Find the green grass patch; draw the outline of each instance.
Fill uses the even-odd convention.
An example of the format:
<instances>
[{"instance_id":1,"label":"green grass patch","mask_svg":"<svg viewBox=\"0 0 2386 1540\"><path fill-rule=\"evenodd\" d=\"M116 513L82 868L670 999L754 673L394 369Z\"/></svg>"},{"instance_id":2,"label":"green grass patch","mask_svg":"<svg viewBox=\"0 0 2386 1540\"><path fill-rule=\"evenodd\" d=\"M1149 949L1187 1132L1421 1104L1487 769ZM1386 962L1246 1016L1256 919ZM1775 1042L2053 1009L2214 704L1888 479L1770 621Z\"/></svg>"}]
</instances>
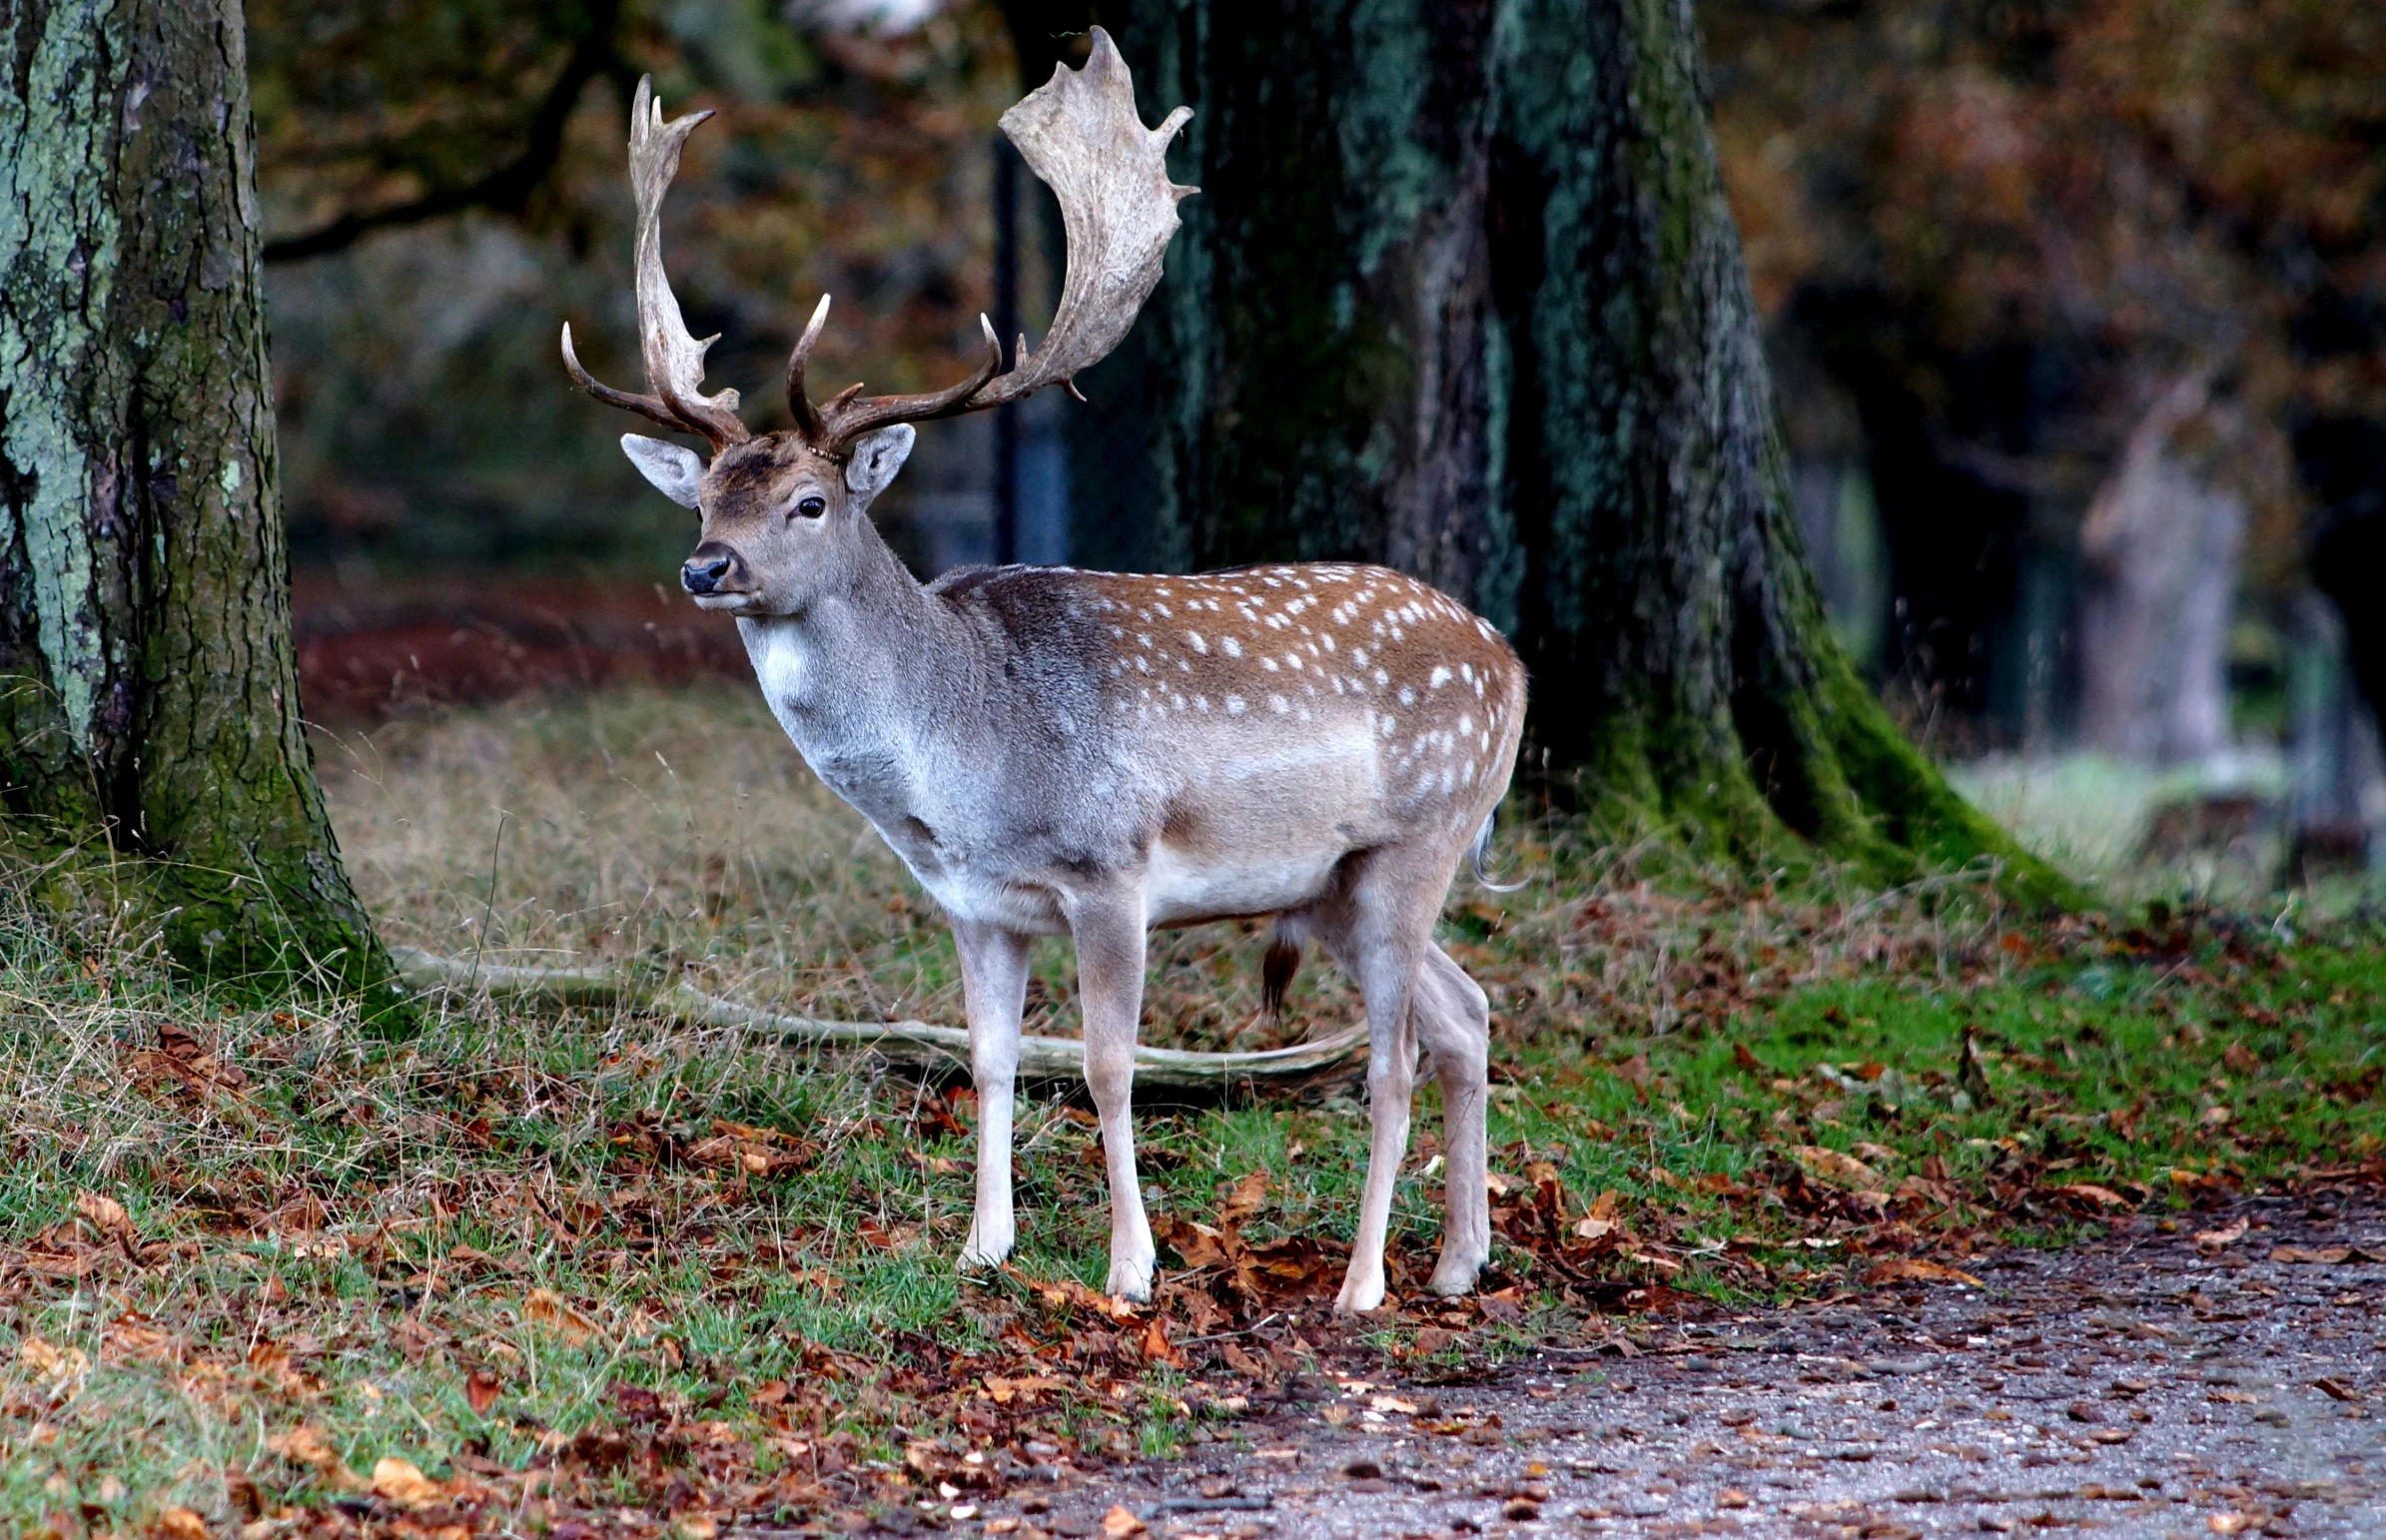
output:
<instances>
[{"instance_id":1,"label":"green grass patch","mask_svg":"<svg viewBox=\"0 0 2386 1540\"><path fill-rule=\"evenodd\" d=\"M0 1173L0 1519L17 1529L141 1529L185 1509L210 1524L380 1522L414 1500L417 1520L520 1530L627 1507L655 1526L730 1512L803 1516L938 1498L937 1490L1237 1436L1239 1400L1288 1374L1359 1362L1426 1379L1460 1373L1538 1340L1602 1340L1701 1297L1738 1307L1847 1286L1894 1256L1975 1269L1997 1248L2119 1222L2162 1222L2243 1187L2379 1160L2386 1132L2386 954L2359 920L2307 935L2215 914L2022 924L1976 873L1885 894L1755 891L1527 823L1500 857L1538 880L1506 900L1456 890L1443 934L1495 1000L1497 1240L1490 1298L1453 1306L1417 1295L1439 1235L1438 1107L1425 1091L1394 1211L1396 1310L1355 1325L1325 1319L1362 1180L1367 1124L1350 1081L1256 1104L1146 1113L1139 1130L1155 1212L1214 1224L1284 1272L1252 1293L1177 1267L1159 1315L1115 1320L1084 1295L1105 1276L1105 1187L1092 1130L1066 1099L1030 1097L1017 1136L1022 1246L1015 1273L966 1279L954 1269L971 1202L969 1100L856 1062L614 1012L532 1013L450 998L404 1043L373 1039L340 1011L251 1009L182 988L144 959L74 947L16 903L0 904L0 1096L13 1156ZM619 698L515 720L473 715L326 748L344 843L391 940L494 959L685 970L720 992L819 1014L961 1019L949 938L859 823L809 782L767 719L730 701ZM1255 937L1221 926L1155 945L1150 1040L1246 1048L1339 1026L1354 1007L1346 985L1313 966L1280 1024L1258 1013ZM1075 1031L1069 955L1040 952L1031 1031Z\"/></svg>"}]
</instances>

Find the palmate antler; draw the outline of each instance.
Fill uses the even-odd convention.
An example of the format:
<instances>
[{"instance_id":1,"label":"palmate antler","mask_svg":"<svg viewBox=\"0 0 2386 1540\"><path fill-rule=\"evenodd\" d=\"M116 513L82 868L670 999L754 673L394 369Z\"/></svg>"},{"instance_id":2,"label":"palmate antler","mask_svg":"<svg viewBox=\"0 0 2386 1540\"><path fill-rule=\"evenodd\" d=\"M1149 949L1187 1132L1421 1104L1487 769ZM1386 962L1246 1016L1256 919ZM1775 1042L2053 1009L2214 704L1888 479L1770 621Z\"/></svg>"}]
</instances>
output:
<instances>
[{"instance_id":1,"label":"palmate antler","mask_svg":"<svg viewBox=\"0 0 2386 1540\"><path fill-rule=\"evenodd\" d=\"M787 394L798 432L821 453L844 454L861 435L893 423L934 419L997 406L1073 378L1115 350L1159 280L1164 253L1179 224L1176 204L1197 190L1169 183L1165 149L1192 113L1179 106L1158 129L1146 129L1137 115L1130 72L1106 31L1095 27L1089 61L1080 71L1058 66L1052 80L1011 107L1000 123L1032 170L1054 190L1062 208L1068 255L1063 294L1045 343L1031 355L1022 336L1011 370L998 376L1003 352L990 324L981 316L986 354L971 377L942 391L865 397L857 384L817 406L805 391L806 362L826 323L831 301L824 295L788 362ZM662 269L659 247L659 208L686 134L711 114L694 113L666 125L642 80L633 110L631 177L638 201L637 289L640 331L652 396L605 387L580 367L564 328L563 354L575 381L597 398L711 439L716 451L749 435L735 413L737 392L701 395L702 356L710 341L690 338Z\"/></svg>"}]
</instances>

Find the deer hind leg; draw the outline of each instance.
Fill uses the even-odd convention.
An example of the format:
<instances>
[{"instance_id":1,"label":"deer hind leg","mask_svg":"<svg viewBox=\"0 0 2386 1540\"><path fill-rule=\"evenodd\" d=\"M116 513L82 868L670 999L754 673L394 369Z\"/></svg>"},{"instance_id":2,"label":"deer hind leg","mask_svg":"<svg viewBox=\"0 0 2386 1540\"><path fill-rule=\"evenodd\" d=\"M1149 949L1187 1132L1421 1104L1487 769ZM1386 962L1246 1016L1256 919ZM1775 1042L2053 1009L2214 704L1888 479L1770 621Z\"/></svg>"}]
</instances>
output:
<instances>
[{"instance_id":1,"label":"deer hind leg","mask_svg":"<svg viewBox=\"0 0 2386 1540\"><path fill-rule=\"evenodd\" d=\"M1078 953L1087 1081L1099 1115L1111 1194L1111 1245L1107 1292L1115 1297L1142 1302L1151 1296L1156 1254L1138 1178L1132 1113L1132 1082L1146 961L1146 919L1141 893L1086 900L1074 906L1070 919Z\"/></svg>"},{"instance_id":2,"label":"deer hind leg","mask_svg":"<svg viewBox=\"0 0 2386 1540\"><path fill-rule=\"evenodd\" d=\"M1382 853L1373 859L1336 915L1321 916L1320 939L1360 986L1369 1028L1369 1160L1349 1266L1334 1308L1343 1313L1371 1310L1382 1304L1386 1289L1384 1258L1390 1212L1400 1164L1406 1153L1417 1056L1417 979L1433 916Z\"/></svg>"},{"instance_id":3,"label":"deer hind leg","mask_svg":"<svg viewBox=\"0 0 2386 1540\"><path fill-rule=\"evenodd\" d=\"M1445 1216L1440 1258L1428 1287L1436 1294L1453 1295L1470 1291L1489 1256L1489 1209L1486 1189L1488 1002L1483 990L1436 945L1429 947L1419 974L1413 1011L1420 1041L1432 1060L1442 1094L1445 1155Z\"/></svg>"},{"instance_id":4,"label":"deer hind leg","mask_svg":"<svg viewBox=\"0 0 2386 1540\"><path fill-rule=\"evenodd\" d=\"M960 1258L963 1267L994 1266L1007 1258L1016 1240L1012 1172L1014 1093L1028 971L1028 937L956 920L952 925L960 958L972 1055L973 1082L978 1093L978 1151L974 1218Z\"/></svg>"}]
</instances>

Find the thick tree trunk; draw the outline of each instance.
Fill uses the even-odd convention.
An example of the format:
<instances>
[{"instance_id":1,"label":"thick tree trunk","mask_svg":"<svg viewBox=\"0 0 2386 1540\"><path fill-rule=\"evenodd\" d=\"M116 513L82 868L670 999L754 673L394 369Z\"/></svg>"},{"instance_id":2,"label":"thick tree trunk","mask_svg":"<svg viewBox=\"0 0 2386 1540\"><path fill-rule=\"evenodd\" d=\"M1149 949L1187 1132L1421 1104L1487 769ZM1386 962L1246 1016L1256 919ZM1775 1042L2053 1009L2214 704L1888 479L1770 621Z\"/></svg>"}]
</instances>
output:
<instances>
[{"instance_id":1,"label":"thick tree trunk","mask_svg":"<svg viewBox=\"0 0 2386 1540\"><path fill-rule=\"evenodd\" d=\"M1742 251L1721 190L1689 0L1132 0L1097 7L1133 65L1148 118L1182 101L1195 108L1174 175L1195 185L1161 291L1119 357L1083 381L1097 407L1076 415L1081 559L1117 566L1202 566L1272 558L1362 556L1401 565L1466 600L1514 637L1533 673L1536 762L1625 822L1663 826L1762 864L1817 850L1888 878L1988 853L2009 860L2021 888L2055 893L2061 884L1959 798L1899 733L1834 641L1800 547ZM1082 5L1013 0L1024 71L1039 80L1087 16Z\"/></svg>"},{"instance_id":2,"label":"thick tree trunk","mask_svg":"<svg viewBox=\"0 0 2386 1540\"><path fill-rule=\"evenodd\" d=\"M240 0L0 0L7 80L0 88L0 846L43 867L51 897L159 926L176 958L207 974L386 988L392 970L342 869L302 728L289 625L287 573L259 270L259 227Z\"/></svg>"}]
</instances>

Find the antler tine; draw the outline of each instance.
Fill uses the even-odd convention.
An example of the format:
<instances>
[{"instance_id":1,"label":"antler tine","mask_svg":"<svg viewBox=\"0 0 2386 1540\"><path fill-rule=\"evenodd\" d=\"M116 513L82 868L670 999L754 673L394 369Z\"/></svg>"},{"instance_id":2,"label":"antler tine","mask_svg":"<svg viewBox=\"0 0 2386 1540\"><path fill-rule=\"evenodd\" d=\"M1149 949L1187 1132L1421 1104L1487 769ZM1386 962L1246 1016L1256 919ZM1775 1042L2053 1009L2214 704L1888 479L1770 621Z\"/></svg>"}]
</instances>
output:
<instances>
[{"instance_id":1,"label":"antler tine","mask_svg":"<svg viewBox=\"0 0 2386 1540\"><path fill-rule=\"evenodd\" d=\"M601 402L644 415L668 428L679 431L694 431L692 425L680 418L665 401L655 396L634 393L609 386L594 379L577 358L572 340L570 324L565 322L561 332L561 352L568 371L576 385Z\"/></svg>"},{"instance_id":2,"label":"antler tine","mask_svg":"<svg viewBox=\"0 0 2386 1540\"><path fill-rule=\"evenodd\" d=\"M663 197L678 168L683 143L692 130L713 115L708 109L666 123L648 75L640 79L631 108L630 178L637 205L635 286L643 357L651 387L686 426L711 440L716 450L748 438L748 430L736 414L739 392L727 388L709 397L701 392L704 354L715 339L695 340L689 333L667 277L660 251L660 211Z\"/></svg>"},{"instance_id":3,"label":"antler tine","mask_svg":"<svg viewBox=\"0 0 2386 1540\"><path fill-rule=\"evenodd\" d=\"M786 373L787 400L798 430L807 441L817 441L821 436L822 422L806 391L805 377L808 356L823 331L830 310L831 296L823 294L805 330L790 355Z\"/></svg>"},{"instance_id":4,"label":"antler tine","mask_svg":"<svg viewBox=\"0 0 2386 1540\"><path fill-rule=\"evenodd\" d=\"M922 420L1002 405L1051 385L1065 383L1115 350L1161 277L1163 256L1179 225L1176 204L1197 190L1168 181L1165 149L1193 112L1179 106L1158 129L1146 129L1137 113L1130 70L1107 32L1095 26L1089 62L1079 71L1057 66L1052 80L1014 105L999 121L1032 170L1053 189L1061 204L1067 241L1067 278L1044 347L1030 355L1023 336L1009 372L1001 374L1001 347L989 324L986 329L987 356L975 378L944 391L918 395L860 398L842 411L826 411L816 445L840 452L862 433L895 421Z\"/></svg>"},{"instance_id":5,"label":"antler tine","mask_svg":"<svg viewBox=\"0 0 2386 1540\"><path fill-rule=\"evenodd\" d=\"M931 420L973 409L972 398L995 375L1002 365L1001 350L990 322L980 316L986 351L973 375L944 390L900 395L858 396L859 386L850 387L820 410L826 421L817 442L832 452L842 452L864 433L897 422Z\"/></svg>"}]
</instances>

